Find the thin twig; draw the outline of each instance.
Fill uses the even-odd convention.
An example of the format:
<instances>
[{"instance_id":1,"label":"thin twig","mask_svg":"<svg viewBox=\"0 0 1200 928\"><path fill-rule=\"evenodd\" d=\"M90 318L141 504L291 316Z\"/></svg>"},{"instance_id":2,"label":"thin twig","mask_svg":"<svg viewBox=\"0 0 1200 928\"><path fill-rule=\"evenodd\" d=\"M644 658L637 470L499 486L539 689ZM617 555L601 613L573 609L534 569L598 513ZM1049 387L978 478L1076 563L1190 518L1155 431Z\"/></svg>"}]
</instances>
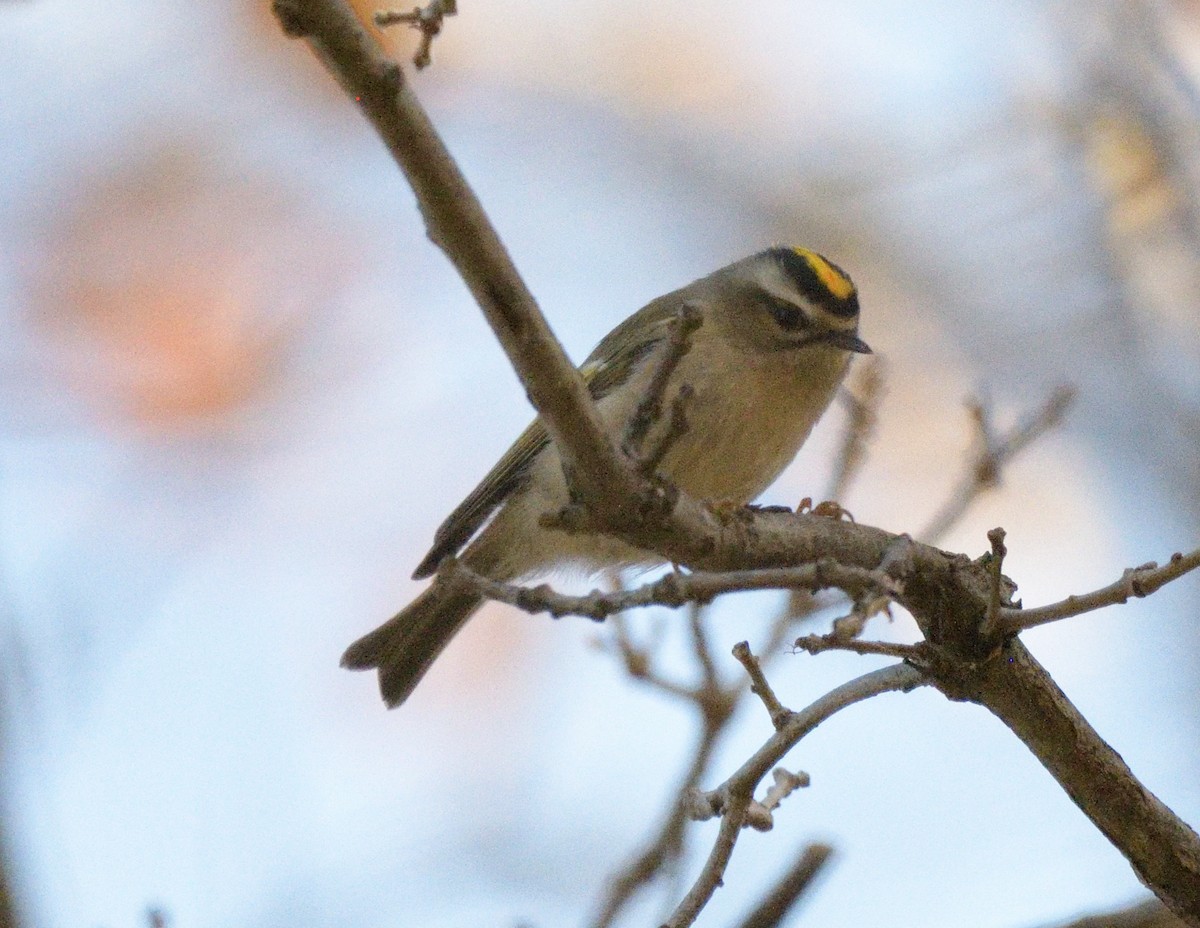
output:
<instances>
[{"instance_id":1,"label":"thin twig","mask_svg":"<svg viewBox=\"0 0 1200 928\"><path fill-rule=\"evenodd\" d=\"M698 689L663 676L654 668L651 654L646 650L635 645L630 637L622 614L613 615L614 638L616 650L629 677L663 693L688 702L696 702Z\"/></svg>"},{"instance_id":2,"label":"thin twig","mask_svg":"<svg viewBox=\"0 0 1200 928\"><path fill-rule=\"evenodd\" d=\"M906 692L930 682L920 670L906 664L896 664L865 674L837 687L804 709L794 712L786 725L772 736L731 776L714 793L727 795L754 788L769 771L778 764L791 749L819 725L843 709L862 701L884 693L901 691Z\"/></svg>"},{"instance_id":3,"label":"thin twig","mask_svg":"<svg viewBox=\"0 0 1200 928\"><path fill-rule=\"evenodd\" d=\"M742 641L735 645L732 651L734 657L743 665L751 682L750 691L759 697L767 711L774 727L778 730L782 728L792 713L781 704L765 676L758 660L751 651L748 642Z\"/></svg>"},{"instance_id":4,"label":"thin twig","mask_svg":"<svg viewBox=\"0 0 1200 928\"><path fill-rule=\"evenodd\" d=\"M688 805L684 800L684 791L693 791L709 761L717 737L728 716L713 728L711 715L700 710L706 724L696 759L678 794L680 798L662 823L657 837L649 843L646 850L612 880L599 916L592 922L593 928L608 928L636 891L649 883L668 862L677 859L682 849ZM808 601L801 614L797 614L795 593L772 623L763 653L770 657L782 654L782 646L795 622L811 611L810 605L815 605L810 594L804 593ZM900 577L916 545L909 536L894 537L881 556L879 571ZM705 679L715 681L715 669L712 665L711 651L703 635L702 610L693 605L689 615L699 662ZM872 650L872 643L865 643L857 650L873 653L883 652L904 658L916 651L908 646L879 644L879 651ZM734 694L726 692L723 704L729 711L736 702ZM755 658L763 683L767 682L761 671L762 663ZM768 710L776 719L781 715L768 704ZM770 812L764 808L766 824L770 819ZM753 689L754 675L747 673ZM763 690L774 695L768 684Z\"/></svg>"},{"instance_id":5,"label":"thin twig","mask_svg":"<svg viewBox=\"0 0 1200 928\"><path fill-rule=\"evenodd\" d=\"M723 594L753 590L839 588L854 596L869 592L889 596L900 595L896 582L878 572L855 567L847 568L825 560L796 567L724 572L669 573L657 580L637 588L612 592L597 590L581 596L560 593L545 584L532 588L498 582L472 571L460 561L446 560L440 571L461 577L489 599L507 603L529 613L547 612L556 617L575 615L598 621L633 608L655 605L676 608L688 603L706 604Z\"/></svg>"},{"instance_id":6,"label":"thin twig","mask_svg":"<svg viewBox=\"0 0 1200 928\"><path fill-rule=\"evenodd\" d=\"M1004 588L1003 562L1007 552L1004 542L1006 535L1004 528L998 527L991 530L986 534L992 548L988 565L990 580L988 604L980 634L985 639L990 639L998 627L1000 612L1003 604Z\"/></svg>"},{"instance_id":7,"label":"thin twig","mask_svg":"<svg viewBox=\"0 0 1200 928\"><path fill-rule=\"evenodd\" d=\"M682 856L687 826L691 818L687 813L686 798L707 771L716 747L718 730L706 727L702 732L692 758L678 788L673 794L675 798L659 832L632 861L610 878L607 891L598 912L589 924L594 928L607 928L615 922L618 916L638 890L646 886L667 866Z\"/></svg>"},{"instance_id":8,"label":"thin twig","mask_svg":"<svg viewBox=\"0 0 1200 928\"><path fill-rule=\"evenodd\" d=\"M884 387L884 363L877 354L863 359L854 366L854 387L845 389L840 394L848 408L848 417L841 444L825 499L841 500L860 470L866 456L866 449L874 434Z\"/></svg>"},{"instance_id":9,"label":"thin twig","mask_svg":"<svg viewBox=\"0 0 1200 928\"><path fill-rule=\"evenodd\" d=\"M689 630L694 655L700 668L704 687L716 691L724 691L720 677L717 671L704 620L705 611L700 604L692 603L688 610Z\"/></svg>"},{"instance_id":10,"label":"thin twig","mask_svg":"<svg viewBox=\"0 0 1200 928\"><path fill-rule=\"evenodd\" d=\"M695 788L707 770L720 735L725 730L740 699L748 689L748 679L725 686L717 673L703 621L704 609L694 604L689 611L690 636L701 670L701 685L690 691L690 697L702 720L702 732L687 774L680 788L675 792L676 800L658 828L658 833L635 859L612 878L598 914L591 923L592 928L608 928L637 891L646 886L662 869L682 856L688 821L693 818L694 797L702 794ZM750 803L748 817L757 810L759 827L769 826L772 810L789 790L808 783L806 779L777 768L777 784L762 803ZM785 623L775 623L775 629L769 640L770 654L779 655L786 628ZM640 666L648 666L649 656L639 650ZM623 629L622 614L617 614L618 630ZM683 686L673 689L673 695L684 693ZM719 813L712 809L708 817Z\"/></svg>"},{"instance_id":11,"label":"thin twig","mask_svg":"<svg viewBox=\"0 0 1200 928\"><path fill-rule=\"evenodd\" d=\"M920 656L922 646L876 641L864 641L833 634L831 635L809 635L798 638L794 644L796 649L813 655L832 650L840 650L862 655L875 655L895 657L906 660Z\"/></svg>"},{"instance_id":12,"label":"thin twig","mask_svg":"<svg viewBox=\"0 0 1200 928\"><path fill-rule=\"evenodd\" d=\"M922 531L915 536L928 543L935 543L959 520L976 498L985 491L998 485L1003 469L1034 440L1059 424L1077 394L1071 386L1061 386L1055 389L1047 401L1030 417L999 437L995 436L989 408L980 401L972 402L970 409L976 428L978 449L969 469L956 489Z\"/></svg>"},{"instance_id":13,"label":"thin twig","mask_svg":"<svg viewBox=\"0 0 1200 928\"><path fill-rule=\"evenodd\" d=\"M844 708L885 692L908 691L927 682L921 672L906 664L898 664L863 675L835 689L804 709L794 713L784 727L778 731L717 789L692 797L696 818L703 818L707 809L722 815L721 831L707 860L692 887L666 924L667 928L685 928L691 924L721 881L739 831L744 823L757 785L799 741L824 721Z\"/></svg>"},{"instance_id":14,"label":"thin twig","mask_svg":"<svg viewBox=\"0 0 1200 928\"><path fill-rule=\"evenodd\" d=\"M421 32L421 38L413 59L414 66L420 71L431 63L431 53L432 41L441 31L445 16L457 15L457 0L432 0L425 8L417 7L410 12L388 11L380 11L375 14L374 21L377 26L384 27L396 24L407 24Z\"/></svg>"},{"instance_id":15,"label":"thin twig","mask_svg":"<svg viewBox=\"0 0 1200 928\"><path fill-rule=\"evenodd\" d=\"M749 796L730 797L723 814L717 838L701 872L689 891L665 923L664 928L688 928L707 904L716 888L722 884L724 873L741 830L751 800Z\"/></svg>"},{"instance_id":16,"label":"thin twig","mask_svg":"<svg viewBox=\"0 0 1200 928\"><path fill-rule=\"evenodd\" d=\"M1174 553L1166 564L1160 567L1154 562L1125 570L1120 579L1109 585L1089 593L1069 596L1064 600L1050 605L1028 609L1004 608L1000 610L1000 628L1003 634L1015 634L1030 628L1093 611L1112 605L1125 604L1129 599L1148 596L1166 584L1179 578L1200 566L1200 547L1188 554Z\"/></svg>"},{"instance_id":17,"label":"thin twig","mask_svg":"<svg viewBox=\"0 0 1200 928\"><path fill-rule=\"evenodd\" d=\"M683 694L698 710L701 721L701 731L691 760L679 786L673 794L675 798L656 835L634 859L611 878L603 901L591 924L595 928L608 928L640 888L644 887L668 865L681 858L685 845L689 798L708 769L721 734L725 729L737 704L737 690L723 686L713 666L711 674L703 673L700 685L690 689L666 680L673 688L672 695ZM691 610L694 648L701 657L700 663L712 666L712 658L702 628L702 609L694 605ZM613 616L620 638L626 638L622 613ZM649 656L642 651L642 663L649 666Z\"/></svg>"},{"instance_id":18,"label":"thin twig","mask_svg":"<svg viewBox=\"0 0 1200 928\"><path fill-rule=\"evenodd\" d=\"M703 316L698 306L688 302L679 309L671 323L664 347L659 354L648 386L626 428L622 443L624 449L631 458L639 459L643 457L643 444L653 425L662 419L662 405L670 378L690 348L692 335L703 323ZM660 460L665 451L657 452Z\"/></svg>"},{"instance_id":19,"label":"thin twig","mask_svg":"<svg viewBox=\"0 0 1200 928\"><path fill-rule=\"evenodd\" d=\"M833 853L833 848L826 844L814 843L805 847L794 863L783 875L757 906L738 924L737 928L779 928L828 863Z\"/></svg>"}]
</instances>

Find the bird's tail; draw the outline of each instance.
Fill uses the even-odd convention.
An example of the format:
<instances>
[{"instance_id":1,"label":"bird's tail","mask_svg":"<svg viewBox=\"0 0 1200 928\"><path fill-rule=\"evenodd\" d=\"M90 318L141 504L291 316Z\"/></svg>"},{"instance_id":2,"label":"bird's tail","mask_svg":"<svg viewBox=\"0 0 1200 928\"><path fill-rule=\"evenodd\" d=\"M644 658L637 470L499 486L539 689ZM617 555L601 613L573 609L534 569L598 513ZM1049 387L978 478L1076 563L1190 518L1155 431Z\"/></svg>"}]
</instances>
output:
<instances>
[{"instance_id":1,"label":"bird's tail","mask_svg":"<svg viewBox=\"0 0 1200 928\"><path fill-rule=\"evenodd\" d=\"M426 591L390 620L350 645L341 658L341 666L354 670L378 669L381 694L388 707L393 708L404 702L451 639L482 604L483 596L435 581Z\"/></svg>"}]
</instances>

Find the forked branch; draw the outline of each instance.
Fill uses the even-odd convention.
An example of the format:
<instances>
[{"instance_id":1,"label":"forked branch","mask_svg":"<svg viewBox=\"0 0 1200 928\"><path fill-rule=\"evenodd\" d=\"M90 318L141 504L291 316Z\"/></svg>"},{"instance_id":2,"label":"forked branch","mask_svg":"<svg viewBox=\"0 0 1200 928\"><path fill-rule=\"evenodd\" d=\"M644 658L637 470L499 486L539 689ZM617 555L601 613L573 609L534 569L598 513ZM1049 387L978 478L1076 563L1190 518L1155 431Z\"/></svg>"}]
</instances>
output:
<instances>
[{"instance_id":1,"label":"forked branch","mask_svg":"<svg viewBox=\"0 0 1200 928\"><path fill-rule=\"evenodd\" d=\"M376 13L374 19L376 26L385 27L396 24L406 24L420 32L421 36L418 47L413 57L413 63L419 71L431 64L431 51L433 39L440 33L446 16L451 16L457 13L457 0L431 0L427 7L417 7L410 11L381 11Z\"/></svg>"}]
</instances>

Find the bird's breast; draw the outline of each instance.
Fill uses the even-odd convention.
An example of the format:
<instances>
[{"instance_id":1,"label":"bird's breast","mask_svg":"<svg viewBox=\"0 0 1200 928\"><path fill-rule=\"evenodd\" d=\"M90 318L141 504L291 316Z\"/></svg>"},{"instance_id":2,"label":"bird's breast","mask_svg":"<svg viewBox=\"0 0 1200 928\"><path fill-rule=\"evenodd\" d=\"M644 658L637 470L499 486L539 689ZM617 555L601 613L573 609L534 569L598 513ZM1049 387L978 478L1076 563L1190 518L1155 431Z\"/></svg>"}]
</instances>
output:
<instances>
[{"instance_id":1,"label":"bird's breast","mask_svg":"<svg viewBox=\"0 0 1200 928\"><path fill-rule=\"evenodd\" d=\"M662 472L686 492L701 499L746 502L760 495L791 462L830 401L847 363L844 354L812 351L803 367L780 358L755 359L739 368L721 371L719 376L680 378L691 383L693 394L684 407L688 428L676 440L662 462Z\"/></svg>"}]
</instances>

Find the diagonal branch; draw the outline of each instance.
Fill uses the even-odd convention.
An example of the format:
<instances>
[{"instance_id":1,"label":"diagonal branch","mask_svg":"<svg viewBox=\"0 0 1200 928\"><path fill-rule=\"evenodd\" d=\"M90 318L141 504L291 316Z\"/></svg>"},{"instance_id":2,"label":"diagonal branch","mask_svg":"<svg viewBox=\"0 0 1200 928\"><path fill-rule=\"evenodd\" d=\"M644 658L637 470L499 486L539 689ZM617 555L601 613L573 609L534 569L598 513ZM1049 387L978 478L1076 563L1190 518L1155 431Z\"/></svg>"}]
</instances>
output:
<instances>
[{"instance_id":1,"label":"diagonal branch","mask_svg":"<svg viewBox=\"0 0 1200 928\"><path fill-rule=\"evenodd\" d=\"M553 334L482 207L411 88L399 66L385 56L345 0L273 0L274 11L288 35L304 38L372 123L412 187L430 239L448 256L479 304L561 454L572 487L607 517L633 519L629 512L639 498L641 486L603 430L599 417L580 375Z\"/></svg>"},{"instance_id":2,"label":"diagonal branch","mask_svg":"<svg viewBox=\"0 0 1200 928\"><path fill-rule=\"evenodd\" d=\"M920 670L906 664L899 663L862 675L832 690L806 708L792 713L785 723L736 771L720 786L709 794L715 801L724 802L721 797L743 793L754 788L783 758L800 741L822 723L843 709L869 698L889 692L908 692L930 682Z\"/></svg>"},{"instance_id":3,"label":"diagonal branch","mask_svg":"<svg viewBox=\"0 0 1200 928\"><path fill-rule=\"evenodd\" d=\"M663 928L686 928L692 924L709 901L717 888L722 885L722 879L739 836L752 799L748 794L730 798L729 804L722 816L717 838L700 874L686 895L665 923Z\"/></svg>"},{"instance_id":4,"label":"diagonal branch","mask_svg":"<svg viewBox=\"0 0 1200 928\"><path fill-rule=\"evenodd\" d=\"M702 621L703 608L693 605L690 611L692 644L702 668L702 681L691 689L667 680L668 685L679 689L698 710L701 727L696 747L681 782L672 794L675 798L655 837L648 840L636 857L611 877L596 915L589 923L593 928L607 928L616 922L620 914L637 892L647 887L660 872L683 856L687 834L689 799L708 770L721 736L736 708L741 689L739 684L727 685L722 682L714 667Z\"/></svg>"},{"instance_id":5,"label":"diagonal branch","mask_svg":"<svg viewBox=\"0 0 1200 928\"><path fill-rule=\"evenodd\" d=\"M644 444L652 426L661 419L663 401L671 375L690 348L691 336L703 324L703 317L698 307L689 302L680 309L673 320L665 346L661 352L646 390L626 428L622 444L628 456L640 460L643 473L652 474L668 449L669 442L676 438L675 416L671 417L673 423L667 430L667 435L658 441L659 448L644 449Z\"/></svg>"},{"instance_id":6,"label":"diagonal branch","mask_svg":"<svg viewBox=\"0 0 1200 928\"><path fill-rule=\"evenodd\" d=\"M981 400L970 403L971 416L976 428L978 450L969 469L956 489L925 527L916 537L933 543L943 536L957 521L981 493L998 485L1003 468L1036 439L1060 423L1075 397L1075 389L1069 386L1059 386L1051 395L1042 407L1003 435L996 436L990 409Z\"/></svg>"},{"instance_id":7,"label":"diagonal branch","mask_svg":"<svg viewBox=\"0 0 1200 928\"><path fill-rule=\"evenodd\" d=\"M781 729L787 722L792 713L781 704L763 671L759 660L751 651L748 642L742 641L734 646L733 655L743 666L751 682L750 691L758 697L767 711L776 730Z\"/></svg>"},{"instance_id":8,"label":"diagonal branch","mask_svg":"<svg viewBox=\"0 0 1200 928\"><path fill-rule=\"evenodd\" d=\"M1055 621L1079 615L1111 605L1124 604L1130 599L1148 596L1167 583L1179 578L1200 566L1200 547L1185 555L1178 552L1172 555L1167 564L1160 567L1153 562L1134 568L1126 569L1119 580L1098 590L1085 594L1070 596L1058 603L1031 609L1004 608L1000 614L1003 631L1015 633Z\"/></svg>"},{"instance_id":9,"label":"diagonal branch","mask_svg":"<svg viewBox=\"0 0 1200 928\"><path fill-rule=\"evenodd\" d=\"M1188 925L1200 926L1200 837L1139 781L1117 752L1101 738L1019 640L1014 638L993 658L972 667L962 666L944 677L936 667L932 672L937 686L951 698L976 702L991 711L1026 745L1098 829L1125 855L1141 880Z\"/></svg>"},{"instance_id":10,"label":"diagonal branch","mask_svg":"<svg viewBox=\"0 0 1200 928\"><path fill-rule=\"evenodd\" d=\"M767 895L739 924L736 928L777 928L781 925L826 866L833 854L833 848L826 844L814 843L806 847Z\"/></svg>"}]
</instances>

